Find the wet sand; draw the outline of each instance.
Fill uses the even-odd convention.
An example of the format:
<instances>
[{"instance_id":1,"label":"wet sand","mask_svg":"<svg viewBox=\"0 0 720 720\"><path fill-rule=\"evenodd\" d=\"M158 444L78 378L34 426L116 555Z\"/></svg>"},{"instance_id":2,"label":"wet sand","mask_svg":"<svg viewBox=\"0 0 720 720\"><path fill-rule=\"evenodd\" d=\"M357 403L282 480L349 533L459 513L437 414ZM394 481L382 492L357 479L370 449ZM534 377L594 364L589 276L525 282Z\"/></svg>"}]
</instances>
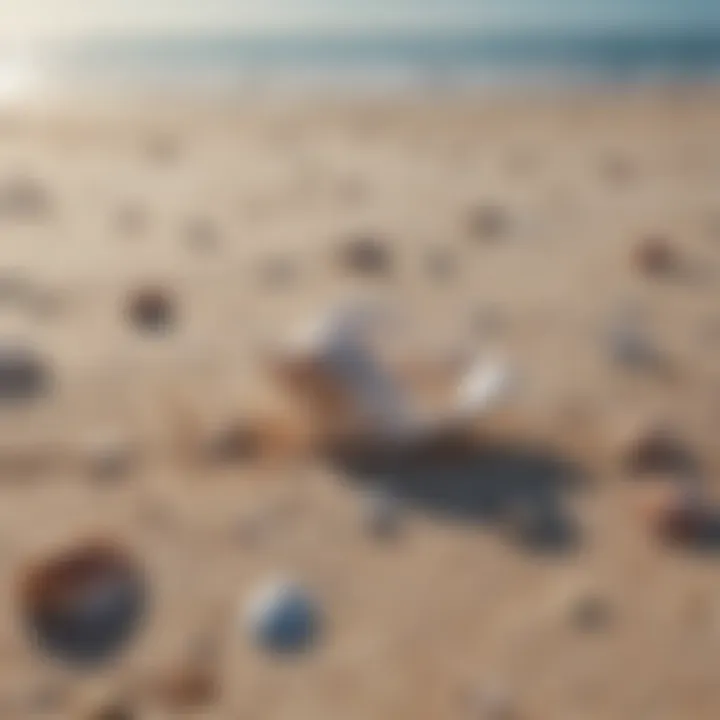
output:
<instances>
[{"instance_id":1,"label":"wet sand","mask_svg":"<svg viewBox=\"0 0 720 720\"><path fill-rule=\"evenodd\" d=\"M668 419L693 456L692 482L701 483L710 504L717 490L720 326L720 94L708 89L480 98L337 100L91 112L76 108L8 110L0 118L0 335L3 345L33 349L49 372L38 400L0 404L0 581L0 716L92 717L119 697L141 718L176 717L180 708L207 718L654 718L716 718L720 704L716 543L660 543L635 508L642 483L624 466L619 434L633 418ZM512 405L486 428L482 451L409 466L393 463L363 467L289 450L261 460L202 451L219 430L283 406L284 399L264 372L260 352L357 284L402 305L424 351L449 362L485 351L507 357L518 377ZM37 649L19 619L17 589L27 563L71 541L101 535L128 546L147 571L151 599L142 628L111 667L77 671ZM316 595L326 621L316 646L297 658L275 659L250 643L241 620L245 601L258 584L281 573L299 579ZM155 690L155 679L200 664L212 674L218 689L196 707ZM399 529L390 539L373 536L363 522L363 491L381 487L400 500ZM653 361L624 351L618 328L642 335ZM370 238L372 258L348 260L347 245ZM663 243L671 259L657 262L646 244ZM547 543L537 507L556 525Z\"/></svg>"}]
</instances>

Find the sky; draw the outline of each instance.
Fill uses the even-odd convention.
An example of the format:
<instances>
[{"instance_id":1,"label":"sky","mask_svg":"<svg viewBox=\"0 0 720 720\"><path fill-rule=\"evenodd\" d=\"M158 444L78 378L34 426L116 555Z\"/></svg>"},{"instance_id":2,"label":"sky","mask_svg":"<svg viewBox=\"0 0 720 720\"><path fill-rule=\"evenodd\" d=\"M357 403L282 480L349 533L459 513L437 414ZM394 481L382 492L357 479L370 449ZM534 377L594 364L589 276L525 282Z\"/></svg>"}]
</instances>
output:
<instances>
[{"instance_id":1,"label":"sky","mask_svg":"<svg viewBox=\"0 0 720 720\"><path fill-rule=\"evenodd\" d=\"M22 39L27 38L107 33L199 32L229 30L250 31L274 29L353 28L424 28L481 26L489 29L553 27L592 28L602 24L635 28L648 26L691 27L720 26L720 0L0 0L0 36Z\"/></svg>"}]
</instances>

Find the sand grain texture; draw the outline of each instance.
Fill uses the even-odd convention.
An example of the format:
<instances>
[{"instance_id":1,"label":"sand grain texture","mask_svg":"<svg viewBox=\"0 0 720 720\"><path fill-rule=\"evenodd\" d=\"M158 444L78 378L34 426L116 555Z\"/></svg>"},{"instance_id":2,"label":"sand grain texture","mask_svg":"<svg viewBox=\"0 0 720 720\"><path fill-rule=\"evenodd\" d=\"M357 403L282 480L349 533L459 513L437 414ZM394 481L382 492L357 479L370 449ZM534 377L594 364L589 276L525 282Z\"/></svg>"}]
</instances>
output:
<instances>
[{"instance_id":1,"label":"sand grain texture","mask_svg":"<svg viewBox=\"0 0 720 720\"><path fill-rule=\"evenodd\" d=\"M183 665L194 638L208 631L221 648L203 718L477 718L467 701L488 687L508 688L518 718L714 720L720 709L717 549L672 550L653 543L633 508L631 485L607 440L630 414L667 413L687 437L709 497L718 492L719 347L705 331L719 315L720 245L713 235L720 207L720 94L700 89L681 94L661 91L517 97L457 97L256 104L141 112L4 111L0 144L0 267L13 284L0 294L0 343L29 344L53 364L50 394L31 406L0 407L0 705L3 718L28 717L29 687L42 685L49 663L19 627L11 590L29 557L99 531L130 547L146 568L153 587L146 625L118 664L102 672L114 694ZM438 354L502 348L521 377L511 419L501 419L478 456L408 466L389 461L367 468L290 453L259 463L236 438L215 429L277 399L257 366L263 347L338 297L352 283L365 282L410 310L406 330ZM237 621L238 609L258 583L277 572L289 572L311 587L328 620L321 644L292 663L277 662L252 647ZM631 371L611 359L606 330L619 314L635 312L672 373ZM94 482L84 467L77 440L107 426L133 438L126 470L113 483ZM368 487L385 488L403 507L403 532L380 543L364 530L358 516ZM560 597L589 579L611 609L608 622L594 633L579 632ZM657 255L638 259L638 242L660 235L683 264L672 272L643 272L637 265L657 267ZM341 243L371 233L383 247L360 250L361 278L337 265ZM453 275L442 283L428 271L428 248L441 248L450 260L431 261ZM128 301L139 288L162 288L170 307L153 295L128 313ZM70 696L92 680L56 669ZM36 297L60 297L59 312L38 315Z\"/></svg>"}]
</instances>

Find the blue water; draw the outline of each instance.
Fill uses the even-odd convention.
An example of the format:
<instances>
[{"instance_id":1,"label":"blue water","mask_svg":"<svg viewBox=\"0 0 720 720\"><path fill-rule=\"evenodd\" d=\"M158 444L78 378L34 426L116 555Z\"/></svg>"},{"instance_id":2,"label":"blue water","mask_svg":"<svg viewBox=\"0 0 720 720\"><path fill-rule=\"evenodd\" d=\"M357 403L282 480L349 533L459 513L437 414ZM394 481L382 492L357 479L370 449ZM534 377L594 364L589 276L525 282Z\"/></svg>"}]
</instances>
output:
<instances>
[{"instance_id":1,"label":"blue water","mask_svg":"<svg viewBox=\"0 0 720 720\"><path fill-rule=\"evenodd\" d=\"M55 44L44 49L43 62L60 78L111 87L122 83L184 87L201 86L228 89L279 84L330 85L348 89L371 86L468 85L551 82L592 82L633 83L647 81L702 81L720 79L720 30L713 28L630 30L608 28L576 31L531 30L493 32L470 30L409 32L319 33L214 34L205 36L98 38Z\"/></svg>"}]
</instances>

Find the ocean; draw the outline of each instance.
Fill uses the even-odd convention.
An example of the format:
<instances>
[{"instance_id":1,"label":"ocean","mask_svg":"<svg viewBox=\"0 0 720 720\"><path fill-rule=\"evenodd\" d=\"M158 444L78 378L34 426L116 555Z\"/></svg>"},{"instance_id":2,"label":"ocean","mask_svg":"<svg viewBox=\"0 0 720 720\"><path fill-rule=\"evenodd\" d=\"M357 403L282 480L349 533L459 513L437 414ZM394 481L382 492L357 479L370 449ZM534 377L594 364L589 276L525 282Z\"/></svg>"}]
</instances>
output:
<instances>
[{"instance_id":1,"label":"ocean","mask_svg":"<svg viewBox=\"0 0 720 720\"><path fill-rule=\"evenodd\" d=\"M570 32L549 30L488 32L475 29L447 31L400 32L396 31L352 32L221 33L177 36L99 37L50 42L0 55L0 92L22 86L87 86L109 90L131 86L183 89L201 88L227 91L279 87L330 87L341 90L487 86L505 86L514 84L575 83L714 82L720 75L720 31L713 28L646 30L621 30L611 28Z\"/></svg>"}]
</instances>

